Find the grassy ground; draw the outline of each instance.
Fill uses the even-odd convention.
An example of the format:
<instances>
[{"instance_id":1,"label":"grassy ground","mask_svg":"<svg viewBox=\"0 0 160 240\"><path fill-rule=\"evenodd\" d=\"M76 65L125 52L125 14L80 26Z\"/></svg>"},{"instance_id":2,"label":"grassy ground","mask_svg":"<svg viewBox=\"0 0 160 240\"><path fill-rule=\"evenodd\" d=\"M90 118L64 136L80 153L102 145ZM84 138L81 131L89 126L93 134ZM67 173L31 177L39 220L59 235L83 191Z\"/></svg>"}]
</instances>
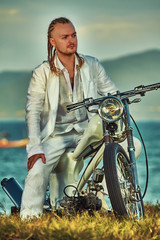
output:
<instances>
[{"instance_id":1,"label":"grassy ground","mask_svg":"<svg viewBox=\"0 0 160 240\"><path fill-rule=\"evenodd\" d=\"M145 217L142 221L138 221L134 219L124 218L118 219L111 213L106 214L102 212L98 212L93 216L89 216L86 212L80 215L72 216L71 215L60 217L53 213L44 214L41 218L30 221L21 221L19 214L8 216L4 214L0 216L0 240L24 239L29 240L46 240L50 239L63 240L91 240L89 239L96 240L94 239L105 240L119 239L128 240L132 239L139 240L153 239L160 240L160 205L158 204L155 206L147 204L145 207Z\"/></svg>"}]
</instances>

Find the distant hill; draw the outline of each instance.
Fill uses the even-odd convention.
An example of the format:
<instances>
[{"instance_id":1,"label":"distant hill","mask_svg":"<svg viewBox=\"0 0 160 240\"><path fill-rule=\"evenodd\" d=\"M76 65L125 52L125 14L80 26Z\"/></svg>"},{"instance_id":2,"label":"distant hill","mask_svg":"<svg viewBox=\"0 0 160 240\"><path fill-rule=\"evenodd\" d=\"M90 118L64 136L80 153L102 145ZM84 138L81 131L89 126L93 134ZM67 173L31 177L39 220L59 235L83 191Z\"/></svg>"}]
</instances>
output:
<instances>
[{"instance_id":1,"label":"distant hill","mask_svg":"<svg viewBox=\"0 0 160 240\"><path fill-rule=\"evenodd\" d=\"M116 59L104 61L102 63L106 71L112 79L122 91L127 90L129 89L127 88L132 88L138 85L144 84L145 85L160 82L160 50L151 50L153 51L144 52L137 54L126 56Z\"/></svg>"},{"instance_id":2,"label":"distant hill","mask_svg":"<svg viewBox=\"0 0 160 240\"><path fill-rule=\"evenodd\" d=\"M116 84L120 91L124 91L132 89L136 86L141 85L146 85L158 82L160 82L160 50L151 50L153 51L144 52L121 57L121 58L102 61L102 65L103 65L106 71L111 78ZM31 71L8 71L0 73L0 119L24 119L24 112L26 97L27 90L31 75ZM136 118L140 120L144 119L149 120L160 120L160 90L148 94L144 97L142 102L138 104L134 104L131 108Z\"/></svg>"},{"instance_id":3,"label":"distant hill","mask_svg":"<svg viewBox=\"0 0 160 240\"><path fill-rule=\"evenodd\" d=\"M160 82L160 50L154 50L131 55L122 57L117 59L109 60L101 62L106 71L111 78L116 84L120 91L124 91L132 89L137 86L142 85L147 85L155 83ZM160 120L160 88L159 90L147 93L145 97L143 97L141 103L131 105L131 109L136 119L143 120L143 119L150 120Z\"/></svg>"},{"instance_id":4,"label":"distant hill","mask_svg":"<svg viewBox=\"0 0 160 240\"><path fill-rule=\"evenodd\" d=\"M29 82L31 76L31 72L24 71L6 71L8 72L4 72L0 73L0 119L24 119L24 111L26 99L27 90Z\"/></svg>"}]
</instances>

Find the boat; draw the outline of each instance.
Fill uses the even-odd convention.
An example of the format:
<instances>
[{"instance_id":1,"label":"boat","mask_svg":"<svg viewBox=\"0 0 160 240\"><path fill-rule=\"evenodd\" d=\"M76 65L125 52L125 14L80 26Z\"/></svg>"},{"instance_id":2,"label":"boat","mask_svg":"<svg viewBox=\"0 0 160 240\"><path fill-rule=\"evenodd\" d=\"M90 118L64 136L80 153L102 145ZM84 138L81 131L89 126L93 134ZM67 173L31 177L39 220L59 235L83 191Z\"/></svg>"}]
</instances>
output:
<instances>
[{"instance_id":1,"label":"boat","mask_svg":"<svg viewBox=\"0 0 160 240\"><path fill-rule=\"evenodd\" d=\"M28 142L28 138L26 138L18 140L13 140L11 141L5 138L1 139L0 140L0 148L14 148L18 147L16 148L21 147L25 147Z\"/></svg>"}]
</instances>

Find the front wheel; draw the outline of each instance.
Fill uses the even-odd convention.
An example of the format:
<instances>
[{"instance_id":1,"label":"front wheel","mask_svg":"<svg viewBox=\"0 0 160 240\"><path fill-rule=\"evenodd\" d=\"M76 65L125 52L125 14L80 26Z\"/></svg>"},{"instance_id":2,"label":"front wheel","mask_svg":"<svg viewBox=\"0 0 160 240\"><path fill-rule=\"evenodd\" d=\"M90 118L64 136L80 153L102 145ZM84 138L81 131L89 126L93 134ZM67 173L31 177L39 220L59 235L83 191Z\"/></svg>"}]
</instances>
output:
<instances>
[{"instance_id":1,"label":"front wheel","mask_svg":"<svg viewBox=\"0 0 160 240\"><path fill-rule=\"evenodd\" d=\"M132 168L129 160L124 150L119 144L115 143L111 143L107 145L106 145L104 153L103 161L104 163L104 171L106 183L112 207L115 214L118 215L122 216L127 214L128 216L133 217L137 217L138 219L143 218L144 212L144 208L143 201L141 198L141 194L140 190L137 192L135 192L133 182L133 168Z\"/></svg>"}]
</instances>

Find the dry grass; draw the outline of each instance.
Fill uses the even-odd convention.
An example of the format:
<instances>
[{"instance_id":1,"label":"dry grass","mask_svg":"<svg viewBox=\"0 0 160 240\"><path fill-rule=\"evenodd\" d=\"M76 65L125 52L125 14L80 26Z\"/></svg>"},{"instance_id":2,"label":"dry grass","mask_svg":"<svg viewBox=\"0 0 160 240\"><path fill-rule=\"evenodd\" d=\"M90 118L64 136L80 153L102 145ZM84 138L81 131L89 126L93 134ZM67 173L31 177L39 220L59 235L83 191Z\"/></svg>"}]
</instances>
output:
<instances>
[{"instance_id":1,"label":"dry grass","mask_svg":"<svg viewBox=\"0 0 160 240\"><path fill-rule=\"evenodd\" d=\"M92 239L93 240L97 239L104 240L121 239L125 240L136 239L134 240L143 239L153 239L160 240L160 205L158 204L155 206L147 204L145 207L145 217L143 221L138 221L134 219L124 218L118 219L111 213L96 212L94 216L89 216L86 212L80 215L72 216L71 215L60 217L53 213L45 213L41 218L30 221L21 221L19 214L8 216L4 214L0 216L0 240L22 239L31 240L46 240L50 239L63 240L88 240Z\"/></svg>"}]
</instances>

